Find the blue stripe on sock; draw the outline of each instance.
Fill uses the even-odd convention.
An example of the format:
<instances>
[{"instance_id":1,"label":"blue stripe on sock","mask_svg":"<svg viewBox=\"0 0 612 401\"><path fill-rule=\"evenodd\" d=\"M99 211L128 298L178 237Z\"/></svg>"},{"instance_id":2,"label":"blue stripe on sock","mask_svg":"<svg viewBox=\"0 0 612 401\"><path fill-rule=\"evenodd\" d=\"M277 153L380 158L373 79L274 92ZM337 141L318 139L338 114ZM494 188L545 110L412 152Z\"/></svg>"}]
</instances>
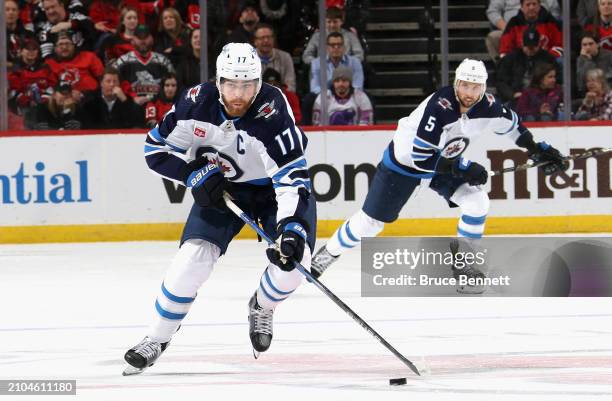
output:
<instances>
[{"instance_id":1,"label":"blue stripe on sock","mask_svg":"<svg viewBox=\"0 0 612 401\"><path fill-rule=\"evenodd\" d=\"M342 246L346 248L351 248L355 247L354 245L352 246L344 242L342 238L341 233L342 229L340 228L337 232L337 236L339 241L341 245Z\"/></svg>"},{"instance_id":2,"label":"blue stripe on sock","mask_svg":"<svg viewBox=\"0 0 612 401\"><path fill-rule=\"evenodd\" d=\"M260 280L260 287L263 292L265 296L274 302L280 302L284 300L286 298L281 298L279 299L275 298L268 293L264 287L262 282Z\"/></svg>"},{"instance_id":3,"label":"blue stripe on sock","mask_svg":"<svg viewBox=\"0 0 612 401\"><path fill-rule=\"evenodd\" d=\"M286 292L278 290L272 283L268 273L268 272L267 268L265 272L264 271L264 276L266 280L266 281L270 287L270 288L276 292L281 295L289 295L294 292L294 290L292 291Z\"/></svg>"},{"instance_id":4,"label":"blue stripe on sock","mask_svg":"<svg viewBox=\"0 0 612 401\"><path fill-rule=\"evenodd\" d=\"M486 219L487 215L476 217L467 215L463 215L462 214L461 219L464 223L471 225L480 225L484 224Z\"/></svg>"},{"instance_id":5,"label":"blue stripe on sock","mask_svg":"<svg viewBox=\"0 0 612 401\"><path fill-rule=\"evenodd\" d=\"M162 292L168 299L174 302L179 303L192 303L195 299L196 298L184 297L180 297L173 294L168 291L165 286L163 282L162 283L162 287L161 285Z\"/></svg>"},{"instance_id":6,"label":"blue stripe on sock","mask_svg":"<svg viewBox=\"0 0 612 401\"><path fill-rule=\"evenodd\" d=\"M360 242L360 240L355 237L352 233L349 227L349 221L347 221L345 225L347 235L349 238L350 239L355 242Z\"/></svg>"},{"instance_id":7,"label":"blue stripe on sock","mask_svg":"<svg viewBox=\"0 0 612 401\"><path fill-rule=\"evenodd\" d=\"M169 312L163 309L160 305L158 301L156 299L155 305L157 312L163 317L172 320L181 320L186 316L186 312L185 314L180 314Z\"/></svg>"},{"instance_id":8,"label":"blue stripe on sock","mask_svg":"<svg viewBox=\"0 0 612 401\"><path fill-rule=\"evenodd\" d=\"M469 238L478 239L482 238L482 234L476 234L468 232L460 228L458 228L458 233L465 237Z\"/></svg>"}]
</instances>

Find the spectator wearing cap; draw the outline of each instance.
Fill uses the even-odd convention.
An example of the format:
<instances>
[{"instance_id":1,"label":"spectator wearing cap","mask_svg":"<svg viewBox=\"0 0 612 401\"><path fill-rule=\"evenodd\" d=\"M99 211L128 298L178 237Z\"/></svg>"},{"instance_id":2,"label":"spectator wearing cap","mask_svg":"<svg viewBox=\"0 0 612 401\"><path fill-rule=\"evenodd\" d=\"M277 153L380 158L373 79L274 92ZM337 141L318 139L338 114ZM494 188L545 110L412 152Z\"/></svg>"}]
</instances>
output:
<instances>
[{"instance_id":1,"label":"spectator wearing cap","mask_svg":"<svg viewBox=\"0 0 612 401\"><path fill-rule=\"evenodd\" d=\"M177 10L171 7L163 9L161 14L158 29L158 33L155 39L155 43L154 50L168 58L174 66L178 66L180 60L187 48L189 41L190 31L181 18Z\"/></svg>"},{"instance_id":2,"label":"spectator wearing cap","mask_svg":"<svg viewBox=\"0 0 612 401\"><path fill-rule=\"evenodd\" d=\"M586 32L581 38L581 49L580 54L577 60L576 78L576 82L579 92L583 92L585 89L585 78L588 71L598 68L602 70L609 83L612 79L612 52L608 50L600 48L595 36L591 33Z\"/></svg>"},{"instance_id":3,"label":"spectator wearing cap","mask_svg":"<svg viewBox=\"0 0 612 401\"><path fill-rule=\"evenodd\" d=\"M328 35L333 32L338 33L343 37L343 54L346 54L356 58L358 61L363 62L364 58L364 52L357 36L352 32L342 28L342 26L344 19L342 11L339 8L331 7L326 10L326 31ZM302 56L303 63L310 65L318 56L318 51L320 31L316 31L311 37Z\"/></svg>"},{"instance_id":4,"label":"spectator wearing cap","mask_svg":"<svg viewBox=\"0 0 612 401\"><path fill-rule=\"evenodd\" d=\"M44 130L50 129L57 130L72 130L81 129L83 125L82 120L81 108L79 102L80 96L73 91L69 82L61 81L56 85L55 90L50 99L46 104L39 104L35 109L34 127L25 127L29 129Z\"/></svg>"},{"instance_id":5,"label":"spectator wearing cap","mask_svg":"<svg viewBox=\"0 0 612 401\"><path fill-rule=\"evenodd\" d=\"M327 85L329 88L333 71L340 66L345 66L350 68L353 73L351 81L354 88L359 89L363 89L364 79L363 69L358 59L345 53L344 44L344 38L342 34L338 32L332 32L327 37L327 55L326 59L327 77L328 78ZM317 94L321 92L320 83L320 60L317 58L311 61L310 88L311 93Z\"/></svg>"},{"instance_id":6,"label":"spectator wearing cap","mask_svg":"<svg viewBox=\"0 0 612 401\"><path fill-rule=\"evenodd\" d=\"M34 36L31 35L23 40L20 52L20 58L17 60L8 74L9 88L10 92L8 104L12 112L24 116L26 120L26 124L33 119L30 110L40 104L46 103L52 94L56 82L53 74L49 66L42 62L40 55L40 50L39 45Z\"/></svg>"},{"instance_id":7,"label":"spectator wearing cap","mask_svg":"<svg viewBox=\"0 0 612 401\"><path fill-rule=\"evenodd\" d=\"M262 63L262 71L271 68L280 73L281 77L281 81L290 91L295 92L296 88L296 77L292 57L285 51L275 48L275 33L273 27L267 24L259 24L254 33L254 44Z\"/></svg>"},{"instance_id":8,"label":"spectator wearing cap","mask_svg":"<svg viewBox=\"0 0 612 401\"><path fill-rule=\"evenodd\" d=\"M22 38L32 33L31 31L26 28L19 18L19 8L17 0L6 0L4 4L6 28L7 61L8 63L7 67L10 68L19 58L20 50L20 46L22 42Z\"/></svg>"},{"instance_id":9,"label":"spectator wearing cap","mask_svg":"<svg viewBox=\"0 0 612 401\"><path fill-rule=\"evenodd\" d=\"M295 92L288 89L287 85L282 82L281 74L273 68L269 68L264 71L262 78L263 82L279 88L286 98L289 104L293 114L296 124L300 124L302 121L302 116L299 98Z\"/></svg>"},{"instance_id":10,"label":"spectator wearing cap","mask_svg":"<svg viewBox=\"0 0 612 401\"><path fill-rule=\"evenodd\" d=\"M539 33L542 47L544 50L550 52L555 58L559 59L563 51L563 43L560 23L555 19L549 11L542 7L539 0L521 0L521 7L516 16L512 17L506 26L500 40L499 52L501 57L505 56L515 49L522 47L523 32L531 26L535 26Z\"/></svg>"},{"instance_id":11,"label":"spectator wearing cap","mask_svg":"<svg viewBox=\"0 0 612 401\"><path fill-rule=\"evenodd\" d=\"M541 48L540 39L540 33L532 27L524 31L522 43L522 47L514 50L501 60L497 68L497 83L496 85L500 99L504 102L506 102L513 108L517 99L521 96L524 88L528 87L531 80L534 68L539 64L551 64L555 65L555 59L552 55ZM559 67L557 71L559 74Z\"/></svg>"},{"instance_id":12,"label":"spectator wearing cap","mask_svg":"<svg viewBox=\"0 0 612 401\"><path fill-rule=\"evenodd\" d=\"M332 76L332 82L331 89L326 91L327 99L329 122L330 125L371 125L373 122L373 110L371 102L367 95L359 89L355 89L351 84L353 74L349 67L342 66L335 69ZM315 101L313 109L313 125L320 125L321 106L321 94L319 94Z\"/></svg>"},{"instance_id":13,"label":"spectator wearing cap","mask_svg":"<svg viewBox=\"0 0 612 401\"><path fill-rule=\"evenodd\" d=\"M46 61L51 69L57 81L61 81L70 83L73 90L84 93L97 90L98 86L98 82L102 75L104 70L104 66L98 57L93 52L84 50L78 50L73 40L74 36L70 32L64 31L58 34L55 44L54 55Z\"/></svg>"},{"instance_id":14,"label":"spectator wearing cap","mask_svg":"<svg viewBox=\"0 0 612 401\"><path fill-rule=\"evenodd\" d=\"M612 50L612 0L598 0L598 6L597 13L595 17L587 21L585 25L584 30L591 33L595 36L599 38L599 45L601 49Z\"/></svg>"},{"instance_id":15,"label":"spectator wearing cap","mask_svg":"<svg viewBox=\"0 0 612 401\"><path fill-rule=\"evenodd\" d=\"M107 67L104 71L100 84L100 89L86 97L83 103L83 127L87 129L115 129L144 127L143 122L142 108L136 105L131 98L124 93L120 86L119 73L114 67Z\"/></svg>"},{"instance_id":16,"label":"spectator wearing cap","mask_svg":"<svg viewBox=\"0 0 612 401\"><path fill-rule=\"evenodd\" d=\"M499 51L500 39L505 28L511 18L517 15L521 7L521 0L489 0L489 4L486 13L487 17L490 22L496 29L492 30L487 36L485 41L488 52L492 60L496 60L499 56ZM561 11L559 5L558 0L541 0L541 6L550 12L556 19L560 19L561 15Z\"/></svg>"},{"instance_id":17,"label":"spectator wearing cap","mask_svg":"<svg viewBox=\"0 0 612 401\"><path fill-rule=\"evenodd\" d=\"M136 29L134 35L133 42L135 49L123 55L116 61L115 66L119 71L121 79L121 86L124 92L133 98L136 104L142 106L147 102L153 100L160 92L162 78L169 74L175 72L174 68L168 58L158 53L151 50L153 46L153 39L151 33L146 25L139 25Z\"/></svg>"},{"instance_id":18,"label":"spectator wearing cap","mask_svg":"<svg viewBox=\"0 0 612 401\"><path fill-rule=\"evenodd\" d=\"M226 43L248 43L253 44L253 38L255 29L260 20L259 12L256 5L248 1L241 9L239 23L227 38Z\"/></svg>"},{"instance_id":19,"label":"spectator wearing cap","mask_svg":"<svg viewBox=\"0 0 612 401\"><path fill-rule=\"evenodd\" d=\"M72 37L72 40L78 49L92 50L95 36L95 29L93 24L82 8L77 8L67 11L62 0L42 0L42 4L45 14L46 20L37 23L36 30L41 47L41 54L44 59L50 57L53 53L56 36L59 32L69 31Z\"/></svg>"}]
</instances>

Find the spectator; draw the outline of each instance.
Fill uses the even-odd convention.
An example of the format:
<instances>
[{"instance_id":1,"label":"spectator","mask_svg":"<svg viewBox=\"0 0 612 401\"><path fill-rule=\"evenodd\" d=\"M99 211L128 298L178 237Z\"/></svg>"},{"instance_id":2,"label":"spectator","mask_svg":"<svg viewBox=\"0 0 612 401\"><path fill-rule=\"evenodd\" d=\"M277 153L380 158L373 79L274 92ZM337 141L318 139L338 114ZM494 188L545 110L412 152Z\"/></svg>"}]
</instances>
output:
<instances>
[{"instance_id":1,"label":"spectator","mask_svg":"<svg viewBox=\"0 0 612 401\"><path fill-rule=\"evenodd\" d=\"M82 121L81 108L79 104L80 95L74 92L69 82L61 82L56 85L53 95L47 103L39 104L35 109L35 123L33 127L25 126L30 129L47 130L45 129L64 130L62 129L74 130L82 128Z\"/></svg>"},{"instance_id":2,"label":"spectator","mask_svg":"<svg viewBox=\"0 0 612 401\"><path fill-rule=\"evenodd\" d=\"M171 7L163 10L159 23L157 36L155 40L154 50L168 58L174 66L178 66L180 59L184 52L189 42L190 33L188 29L184 24L177 10Z\"/></svg>"},{"instance_id":3,"label":"spectator","mask_svg":"<svg viewBox=\"0 0 612 401\"><path fill-rule=\"evenodd\" d=\"M600 49L594 34L588 33L583 34L581 40L581 49L580 54L577 60L576 80L577 88L581 94L585 89L585 78L588 71L597 68L603 70L605 76L608 80L612 80L612 52L605 49Z\"/></svg>"},{"instance_id":4,"label":"spectator","mask_svg":"<svg viewBox=\"0 0 612 401\"><path fill-rule=\"evenodd\" d=\"M55 81L52 71L47 65L43 63L40 57L40 50L39 45L34 36L32 35L24 39L20 52L20 59L16 61L11 71L9 71L8 78L10 91L9 102L10 108L14 113L25 116L27 126L33 126L31 110L39 104L43 104L47 102L52 94Z\"/></svg>"},{"instance_id":5,"label":"spectator","mask_svg":"<svg viewBox=\"0 0 612 401\"><path fill-rule=\"evenodd\" d=\"M532 27L524 31L523 38L523 46L519 49L515 49L500 61L497 70L497 81L496 86L500 99L504 102L509 103L509 107L514 108L517 99L521 96L523 89L529 86L534 69L538 64L549 64L556 65L554 57L549 53L541 49L539 32Z\"/></svg>"},{"instance_id":6,"label":"spectator","mask_svg":"<svg viewBox=\"0 0 612 401\"><path fill-rule=\"evenodd\" d=\"M87 129L111 129L134 128L143 126L143 109L135 104L131 98L124 93L120 86L119 72L114 67L107 67L104 71L100 84L100 89L86 98L83 103L83 126Z\"/></svg>"},{"instance_id":7,"label":"spectator","mask_svg":"<svg viewBox=\"0 0 612 401\"><path fill-rule=\"evenodd\" d=\"M120 22L120 11L119 7L121 2L120 0L93 0L89 9L89 16L93 23L99 37L104 34L116 34L116 29Z\"/></svg>"},{"instance_id":8,"label":"spectator","mask_svg":"<svg viewBox=\"0 0 612 401\"><path fill-rule=\"evenodd\" d=\"M345 54L344 43L344 38L342 34L338 32L331 32L327 38L327 56L326 60L327 68L327 88L330 84L333 71L340 65L350 67L353 72L352 80L352 86L357 89L363 89L364 77L362 66L358 59L352 56ZM310 92L317 94L321 92L320 83L320 60L316 58L312 60L310 80Z\"/></svg>"},{"instance_id":9,"label":"spectator","mask_svg":"<svg viewBox=\"0 0 612 401\"><path fill-rule=\"evenodd\" d=\"M341 10L334 7L332 7L326 10L326 28L328 36L332 32L340 33L343 38L344 48L345 54L355 57L358 61L362 62L364 59L364 51L356 35L352 32L341 28L343 21L343 15ZM318 58L318 49L320 32L316 31L310 39L302 56L303 63L310 65L317 56Z\"/></svg>"},{"instance_id":10,"label":"spectator","mask_svg":"<svg viewBox=\"0 0 612 401\"><path fill-rule=\"evenodd\" d=\"M248 43L253 44L253 37L255 29L260 20L257 8L255 4L248 1L242 8L240 14L239 24L231 33L228 37L226 43L236 42L237 43Z\"/></svg>"},{"instance_id":11,"label":"spectator","mask_svg":"<svg viewBox=\"0 0 612 401\"><path fill-rule=\"evenodd\" d=\"M49 57L53 54L54 40L54 36L60 32L70 30L73 43L80 49L91 50L93 46L93 41L95 37L95 30L93 24L82 8L74 8L74 10L67 11L62 0L42 0L42 4L45 12L46 20L37 24L36 35L37 33L41 46L41 51L43 59Z\"/></svg>"},{"instance_id":12,"label":"spectator","mask_svg":"<svg viewBox=\"0 0 612 401\"><path fill-rule=\"evenodd\" d=\"M29 33L31 33L24 25L19 18L19 9L17 0L6 0L4 6L5 10L7 57L8 66L9 70L15 62L19 59L20 51L20 46L22 42L22 38Z\"/></svg>"},{"instance_id":13,"label":"spectator","mask_svg":"<svg viewBox=\"0 0 612 401\"><path fill-rule=\"evenodd\" d=\"M265 24L259 24L254 33L254 45L261 60L262 64L262 72L269 68L273 68L281 74L281 81L290 91L295 92L296 88L296 77L292 57L285 51L275 48L275 34L271 25Z\"/></svg>"},{"instance_id":14,"label":"spectator","mask_svg":"<svg viewBox=\"0 0 612 401\"><path fill-rule=\"evenodd\" d=\"M162 120L165 115L172 107L177 100L178 96L178 86L175 74L170 74L161 81L162 89L157 99L148 103L145 107L145 123L148 128L153 128Z\"/></svg>"},{"instance_id":15,"label":"spectator","mask_svg":"<svg viewBox=\"0 0 612 401\"><path fill-rule=\"evenodd\" d=\"M585 31L592 33L594 36L599 38L599 44L601 49L612 50L612 0L599 0L598 5L598 11L596 17L588 21L585 25Z\"/></svg>"},{"instance_id":16,"label":"spectator","mask_svg":"<svg viewBox=\"0 0 612 401\"><path fill-rule=\"evenodd\" d=\"M297 46L300 39L304 37L301 31L302 25L300 22L301 10L301 5L299 1L295 0L260 0L259 4L261 8L262 19L273 27L275 34L275 47L286 51L291 54Z\"/></svg>"},{"instance_id":17,"label":"spectator","mask_svg":"<svg viewBox=\"0 0 612 401\"><path fill-rule=\"evenodd\" d=\"M516 16L521 7L521 0L489 0L489 4L486 13L489 22L496 28L487 35L485 42L491 59L495 61L499 56L499 49L500 39L505 28L508 22L512 17ZM541 6L550 12L555 18L560 19L560 8L557 0L541 0Z\"/></svg>"},{"instance_id":18,"label":"spectator","mask_svg":"<svg viewBox=\"0 0 612 401\"><path fill-rule=\"evenodd\" d=\"M540 64L534 70L531 85L523 91L522 95L518 100L516 111L521 118L526 121L555 121L558 119L563 96L561 87L557 84L556 77L556 67L551 64Z\"/></svg>"},{"instance_id":19,"label":"spectator","mask_svg":"<svg viewBox=\"0 0 612 401\"><path fill-rule=\"evenodd\" d=\"M576 114L576 120L588 120L592 121L601 120L608 120L612 118L612 93L603 70L597 68L589 70L586 74L586 85L587 91L581 105Z\"/></svg>"},{"instance_id":20,"label":"spectator","mask_svg":"<svg viewBox=\"0 0 612 401\"><path fill-rule=\"evenodd\" d=\"M296 93L288 89L287 85L282 83L281 75L278 71L273 68L269 68L265 70L262 76L262 81L269 84L274 86L280 89L285 96L289 104L293 114L294 119L296 124L300 124L302 120L302 116L299 98Z\"/></svg>"},{"instance_id":21,"label":"spectator","mask_svg":"<svg viewBox=\"0 0 612 401\"><path fill-rule=\"evenodd\" d=\"M92 51L81 50L77 49L73 41L74 36L68 31L61 31L56 37L54 56L46 61L53 73L56 81L68 82L71 86L72 90L84 93L94 91L98 89L98 82L102 75L104 70L104 66L97 56Z\"/></svg>"},{"instance_id":22,"label":"spectator","mask_svg":"<svg viewBox=\"0 0 612 401\"><path fill-rule=\"evenodd\" d=\"M200 39L200 29L194 29L191 33L190 44L186 53L182 58L177 68L177 75L179 90L181 91L196 85L200 83L200 52L201 48Z\"/></svg>"},{"instance_id":23,"label":"spectator","mask_svg":"<svg viewBox=\"0 0 612 401\"><path fill-rule=\"evenodd\" d=\"M578 21L579 24L584 28L588 22L594 20L597 15L598 7L598 0L578 0L576 12Z\"/></svg>"},{"instance_id":24,"label":"spectator","mask_svg":"<svg viewBox=\"0 0 612 401\"><path fill-rule=\"evenodd\" d=\"M331 90L326 91L328 102L329 125L371 125L373 122L373 109L369 98L364 92L351 86L351 82L353 73L349 67L337 67L333 73ZM313 125L320 125L321 120L320 115L321 94L319 94L315 101L313 109Z\"/></svg>"},{"instance_id":25,"label":"spectator","mask_svg":"<svg viewBox=\"0 0 612 401\"><path fill-rule=\"evenodd\" d=\"M551 53L554 57L559 58L562 53L562 38L561 27L559 23L552 15L552 14L540 5L540 0L521 0L521 8L516 16L512 17L506 26L500 40L500 57L503 57L515 49L522 47L522 39L523 33L530 25L534 25L540 34L540 38L543 49Z\"/></svg>"},{"instance_id":26,"label":"spectator","mask_svg":"<svg viewBox=\"0 0 612 401\"><path fill-rule=\"evenodd\" d=\"M139 18L138 10L133 7L127 6L122 8L120 13L119 24L117 27L117 33L111 36L106 38L101 47L100 53L105 65L114 64L118 58L134 49L132 41L136 27L138 26Z\"/></svg>"},{"instance_id":27,"label":"spectator","mask_svg":"<svg viewBox=\"0 0 612 401\"><path fill-rule=\"evenodd\" d=\"M120 57L117 61L115 67L119 70L121 79L121 86L124 92L133 98L138 105L142 106L147 102L159 95L161 79L170 73L174 73L174 68L168 59L164 56L151 50L153 46L153 39L151 33L146 25L140 25L136 28L133 40L135 50L129 52Z\"/></svg>"}]
</instances>

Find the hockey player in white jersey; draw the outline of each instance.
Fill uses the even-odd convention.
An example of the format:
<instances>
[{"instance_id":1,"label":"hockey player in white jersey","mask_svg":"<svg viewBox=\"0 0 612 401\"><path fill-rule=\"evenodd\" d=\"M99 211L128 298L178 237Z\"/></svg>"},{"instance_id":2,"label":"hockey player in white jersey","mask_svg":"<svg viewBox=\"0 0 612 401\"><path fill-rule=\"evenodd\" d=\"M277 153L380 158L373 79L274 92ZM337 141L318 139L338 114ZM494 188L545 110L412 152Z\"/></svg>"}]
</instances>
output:
<instances>
[{"instance_id":1,"label":"hockey player in white jersey","mask_svg":"<svg viewBox=\"0 0 612 401\"><path fill-rule=\"evenodd\" d=\"M567 169L559 151L544 142L535 143L532 134L521 123L516 113L498 102L494 97L486 92L487 72L483 62L466 58L457 68L453 86L444 87L428 97L407 117L400 119L392 141L383 154L362 208L339 227L329 240L313 257L311 271L317 278L344 252L358 245L363 237L375 237L382 231L385 223L393 223L417 186L430 180L429 187L447 200L450 207L460 207L461 213L457 228L457 236L461 238L451 243L451 251L457 252L458 243L467 244L482 237L489 208L489 198L483 186L487 181L488 173L482 165L460 157L466 148L481 135L498 135L510 139L520 147L527 149L530 158L536 162L547 161L551 162L542 166L545 174L552 174ZM483 273L471 266L460 269L453 268L453 276L484 277ZM471 293L480 293L484 291L483 286L459 287L458 292Z\"/></svg>"},{"instance_id":2,"label":"hockey player in white jersey","mask_svg":"<svg viewBox=\"0 0 612 401\"><path fill-rule=\"evenodd\" d=\"M156 317L142 341L126 352L125 359L130 366L124 374L138 373L152 365L166 348L195 300L198 289L209 277L215 264L244 223L225 206L222 195L226 190L238 205L263 226L267 233L280 238L280 253L272 248L266 250L270 262L262 274L258 287L248 304L249 334L256 356L270 347L272 338L272 318L275 307L289 296L302 283L302 275L294 267L294 260L309 267L316 233L316 207L304 155L307 139L296 126L290 107L281 91L261 81L261 62L254 48L247 43L229 43L217 58L217 83L204 83L187 90L159 124L147 134L145 146L145 159L152 172L189 187L195 201L184 228L179 249L166 274L155 302Z\"/></svg>"}]
</instances>

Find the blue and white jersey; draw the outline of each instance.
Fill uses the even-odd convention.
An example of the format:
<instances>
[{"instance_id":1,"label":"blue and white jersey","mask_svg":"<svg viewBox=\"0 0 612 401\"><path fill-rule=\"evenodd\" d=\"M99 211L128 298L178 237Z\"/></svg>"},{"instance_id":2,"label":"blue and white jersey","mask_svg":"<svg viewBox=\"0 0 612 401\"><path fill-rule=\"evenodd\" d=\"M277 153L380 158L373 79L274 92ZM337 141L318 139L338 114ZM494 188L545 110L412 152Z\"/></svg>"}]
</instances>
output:
<instances>
[{"instance_id":1,"label":"blue and white jersey","mask_svg":"<svg viewBox=\"0 0 612 401\"><path fill-rule=\"evenodd\" d=\"M187 90L158 125L148 133L145 145L145 158L150 169L161 176L183 184L186 163L197 158L206 157L211 161L217 161L226 178L232 182L274 186L278 204L277 222L286 217L300 217L306 206L304 202L311 189L304 152L307 144L307 138L296 125L292 112L283 94L279 89L264 83L254 102L243 117L228 120L219 99L219 93L214 83L204 83Z\"/></svg>"},{"instance_id":2,"label":"blue and white jersey","mask_svg":"<svg viewBox=\"0 0 612 401\"><path fill-rule=\"evenodd\" d=\"M391 169L401 174L421 178L432 178L435 174L435 168L440 155L449 159L459 156L478 136L495 134L508 137L514 142L524 133L529 132L520 122L516 113L498 102L493 95L486 93L480 101L462 114L452 86L442 88L428 97L407 117L400 119L392 141L384 152L383 163Z\"/></svg>"}]
</instances>

